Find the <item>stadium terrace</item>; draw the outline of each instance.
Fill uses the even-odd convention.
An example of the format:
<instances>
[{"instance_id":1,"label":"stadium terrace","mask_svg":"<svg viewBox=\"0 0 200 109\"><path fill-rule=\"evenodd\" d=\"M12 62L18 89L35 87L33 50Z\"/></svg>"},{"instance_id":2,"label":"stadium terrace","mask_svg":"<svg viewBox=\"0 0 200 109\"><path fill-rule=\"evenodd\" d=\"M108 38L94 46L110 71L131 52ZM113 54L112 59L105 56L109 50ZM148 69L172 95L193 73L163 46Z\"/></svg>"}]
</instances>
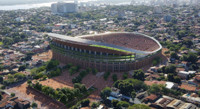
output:
<instances>
[{"instance_id":1,"label":"stadium terrace","mask_svg":"<svg viewBox=\"0 0 200 109\"><path fill-rule=\"evenodd\" d=\"M48 34L52 39L50 46L51 46L53 53L53 59L59 60L60 62L65 63L71 63L75 65L79 65L84 68L95 68L100 71L104 71L119 72L127 71L137 69L149 64L151 64L153 59L157 57L161 56L161 51L162 47L160 43L155 39L149 36L142 34L138 33L118 32L109 32L111 33L106 33L90 35L78 36L74 37L68 36L52 33L48 33Z\"/></svg>"}]
</instances>

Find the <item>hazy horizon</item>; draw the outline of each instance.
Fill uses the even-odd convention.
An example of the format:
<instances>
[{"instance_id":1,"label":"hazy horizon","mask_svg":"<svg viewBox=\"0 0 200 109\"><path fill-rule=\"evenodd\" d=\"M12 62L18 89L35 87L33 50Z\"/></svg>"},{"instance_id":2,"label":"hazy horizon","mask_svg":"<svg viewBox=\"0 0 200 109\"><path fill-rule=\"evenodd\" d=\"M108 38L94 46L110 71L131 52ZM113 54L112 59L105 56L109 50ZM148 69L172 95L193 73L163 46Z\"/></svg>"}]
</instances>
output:
<instances>
[{"instance_id":1,"label":"hazy horizon","mask_svg":"<svg viewBox=\"0 0 200 109\"><path fill-rule=\"evenodd\" d=\"M0 0L0 5L11 5L26 4L30 4L45 3L50 2L65 1L75 1L73 0L15 0L17 1L9 0ZM96 1L109 2L128 2L132 0L96 0ZM80 1L93 1L95 0L77 0Z\"/></svg>"}]
</instances>

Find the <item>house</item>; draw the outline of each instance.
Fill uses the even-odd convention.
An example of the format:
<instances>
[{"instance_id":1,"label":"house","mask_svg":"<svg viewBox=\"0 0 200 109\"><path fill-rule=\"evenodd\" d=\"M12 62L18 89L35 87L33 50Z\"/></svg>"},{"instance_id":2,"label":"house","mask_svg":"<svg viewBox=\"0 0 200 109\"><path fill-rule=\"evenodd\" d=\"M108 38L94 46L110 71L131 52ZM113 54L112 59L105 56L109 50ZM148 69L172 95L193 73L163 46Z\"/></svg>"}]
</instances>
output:
<instances>
[{"instance_id":1,"label":"house","mask_svg":"<svg viewBox=\"0 0 200 109\"><path fill-rule=\"evenodd\" d=\"M167 96L163 95L163 96L159 98L156 102L150 104L150 108L151 107L158 109L198 109L197 106L191 103L187 103L181 100L177 99Z\"/></svg>"},{"instance_id":2,"label":"house","mask_svg":"<svg viewBox=\"0 0 200 109\"><path fill-rule=\"evenodd\" d=\"M18 108L21 109L26 109L30 107L30 102L26 100L16 99L15 102L16 103Z\"/></svg>"},{"instance_id":3,"label":"house","mask_svg":"<svg viewBox=\"0 0 200 109\"><path fill-rule=\"evenodd\" d=\"M30 102L26 100L17 99L19 98L17 97L9 97L11 96L4 92L0 92L2 93L2 99L0 105L0 109L28 109L30 106Z\"/></svg>"},{"instance_id":4,"label":"house","mask_svg":"<svg viewBox=\"0 0 200 109\"><path fill-rule=\"evenodd\" d=\"M173 108L178 109L180 108L186 103L182 101L177 99L174 99L173 101L169 103L166 107L169 108L175 109Z\"/></svg>"},{"instance_id":5,"label":"house","mask_svg":"<svg viewBox=\"0 0 200 109\"><path fill-rule=\"evenodd\" d=\"M183 99L191 103L197 104L200 105L200 98L197 94L193 93L192 94L188 93L186 95L185 93L182 97Z\"/></svg>"},{"instance_id":6,"label":"house","mask_svg":"<svg viewBox=\"0 0 200 109\"><path fill-rule=\"evenodd\" d=\"M183 89L189 92L195 92L197 88L196 86L183 83L178 87L181 89Z\"/></svg>"},{"instance_id":7,"label":"house","mask_svg":"<svg viewBox=\"0 0 200 109\"><path fill-rule=\"evenodd\" d=\"M178 76L182 78L183 79L188 79L189 77L189 75L194 74L197 72L195 71L179 71L178 74Z\"/></svg>"},{"instance_id":8,"label":"house","mask_svg":"<svg viewBox=\"0 0 200 109\"><path fill-rule=\"evenodd\" d=\"M144 97L144 102L148 103L148 102L152 103L156 101L156 100L160 97L154 94L152 94L150 95L145 98Z\"/></svg>"},{"instance_id":9,"label":"house","mask_svg":"<svg viewBox=\"0 0 200 109\"><path fill-rule=\"evenodd\" d=\"M170 89L174 89L178 88L178 84L171 82L166 82L166 88Z\"/></svg>"},{"instance_id":10,"label":"house","mask_svg":"<svg viewBox=\"0 0 200 109\"><path fill-rule=\"evenodd\" d=\"M166 107L170 102L174 100L174 98L166 96L162 96L164 97L159 98L156 102L152 104L152 106L157 108L158 109L162 109Z\"/></svg>"},{"instance_id":11,"label":"house","mask_svg":"<svg viewBox=\"0 0 200 109\"><path fill-rule=\"evenodd\" d=\"M157 70L160 68L155 66L153 67L152 68L151 66L150 71L157 72Z\"/></svg>"}]
</instances>

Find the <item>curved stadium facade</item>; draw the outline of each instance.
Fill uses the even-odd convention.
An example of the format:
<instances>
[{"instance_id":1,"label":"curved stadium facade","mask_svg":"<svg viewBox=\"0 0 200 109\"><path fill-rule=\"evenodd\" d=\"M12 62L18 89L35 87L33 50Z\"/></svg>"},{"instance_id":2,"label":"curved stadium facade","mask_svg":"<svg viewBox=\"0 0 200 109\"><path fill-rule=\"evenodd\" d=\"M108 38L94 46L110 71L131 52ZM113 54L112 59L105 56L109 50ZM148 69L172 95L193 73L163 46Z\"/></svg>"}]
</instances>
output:
<instances>
[{"instance_id":1,"label":"curved stadium facade","mask_svg":"<svg viewBox=\"0 0 200 109\"><path fill-rule=\"evenodd\" d=\"M83 36L73 37L62 35L51 33L47 34L52 38L51 45L51 46L53 53L53 59L59 60L60 62L65 63L71 63L75 65L79 65L84 68L95 68L99 71L103 71L120 72L134 70L142 67L146 65L151 64L153 59L158 56L161 56L161 51L162 47L160 43L155 39L149 36L143 34L137 33L117 32L115 33L107 33L91 35L87 35Z\"/></svg>"}]
</instances>

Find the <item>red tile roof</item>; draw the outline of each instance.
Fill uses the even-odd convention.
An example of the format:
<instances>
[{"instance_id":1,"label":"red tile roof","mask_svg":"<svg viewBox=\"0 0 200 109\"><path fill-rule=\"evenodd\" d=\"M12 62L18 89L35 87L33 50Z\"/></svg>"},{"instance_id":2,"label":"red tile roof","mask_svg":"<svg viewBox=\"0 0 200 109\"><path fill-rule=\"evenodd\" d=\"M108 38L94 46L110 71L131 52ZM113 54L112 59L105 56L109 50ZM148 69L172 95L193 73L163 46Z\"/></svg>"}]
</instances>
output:
<instances>
[{"instance_id":1,"label":"red tile roof","mask_svg":"<svg viewBox=\"0 0 200 109\"><path fill-rule=\"evenodd\" d=\"M149 100L153 101L157 99L158 97L158 96L154 94L150 94L152 95L146 97L145 100Z\"/></svg>"},{"instance_id":2,"label":"red tile roof","mask_svg":"<svg viewBox=\"0 0 200 109\"><path fill-rule=\"evenodd\" d=\"M185 84L181 84L181 86L179 86L179 88L184 89L188 91L196 91L197 87Z\"/></svg>"}]
</instances>

